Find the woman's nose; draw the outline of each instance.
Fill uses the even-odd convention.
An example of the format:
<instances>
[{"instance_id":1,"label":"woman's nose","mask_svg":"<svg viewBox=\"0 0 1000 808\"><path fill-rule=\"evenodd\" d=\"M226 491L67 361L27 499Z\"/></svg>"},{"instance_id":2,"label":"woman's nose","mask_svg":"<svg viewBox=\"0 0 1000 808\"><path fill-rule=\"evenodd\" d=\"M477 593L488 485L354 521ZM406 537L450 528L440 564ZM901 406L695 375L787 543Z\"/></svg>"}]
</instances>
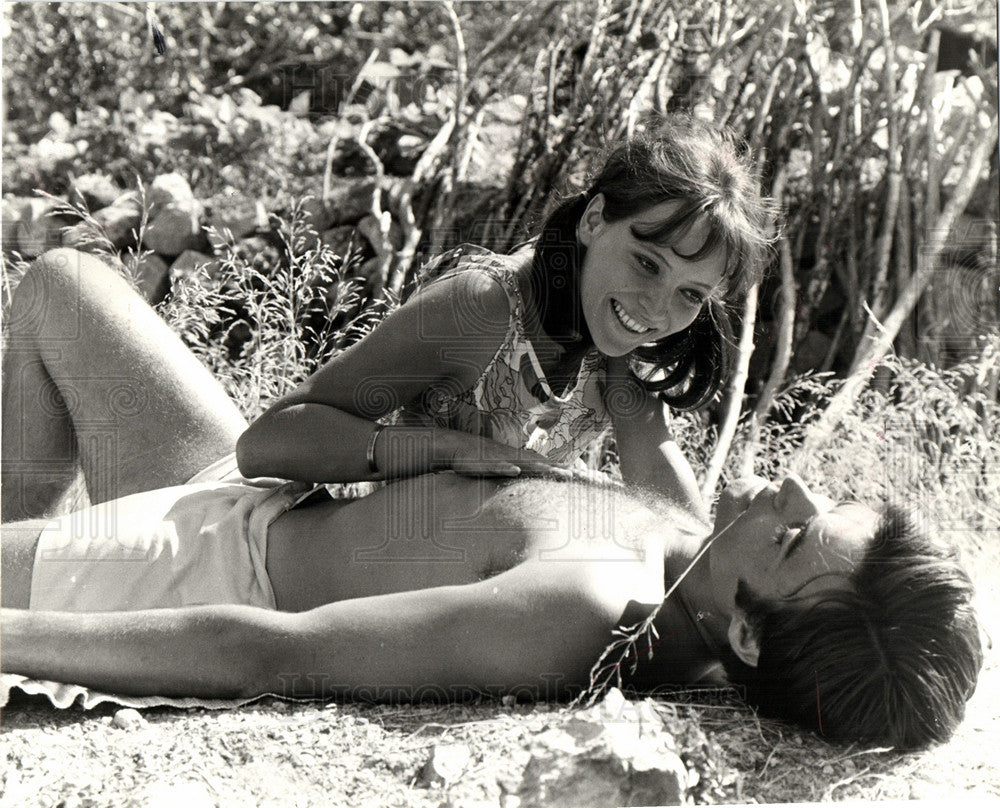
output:
<instances>
[{"instance_id":1,"label":"woman's nose","mask_svg":"<svg viewBox=\"0 0 1000 808\"><path fill-rule=\"evenodd\" d=\"M658 331L668 331L673 318L671 312L671 294L661 287L649 291L642 300L642 309L641 314L646 324Z\"/></svg>"},{"instance_id":2,"label":"woman's nose","mask_svg":"<svg viewBox=\"0 0 1000 808\"><path fill-rule=\"evenodd\" d=\"M822 512L826 498L811 492L797 475L789 475L782 482L775 499L775 506L781 516L790 522L802 522L807 520L818 513Z\"/></svg>"}]
</instances>

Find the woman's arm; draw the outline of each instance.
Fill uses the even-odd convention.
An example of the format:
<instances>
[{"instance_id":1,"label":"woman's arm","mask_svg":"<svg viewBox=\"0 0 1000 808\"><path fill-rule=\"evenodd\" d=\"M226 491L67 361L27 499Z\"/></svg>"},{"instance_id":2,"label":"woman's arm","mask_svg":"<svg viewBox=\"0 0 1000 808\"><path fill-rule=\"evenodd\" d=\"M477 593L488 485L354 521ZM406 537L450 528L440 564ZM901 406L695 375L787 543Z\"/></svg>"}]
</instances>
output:
<instances>
[{"instance_id":1,"label":"woman's arm","mask_svg":"<svg viewBox=\"0 0 1000 808\"><path fill-rule=\"evenodd\" d=\"M507 297L501 286L483 273L467 272L432 283L391 314L369 335L331 360L252 423L237 442L237 461L244 476L271 476L319 482L339 482L410 476L436 468L451 468L456 457L475 457L489 442L453 430L418 427L387 427L376 441L377 476L369 470L367 451L375 420L437 388L457 393L474 383L502 343L507 331L510 313ZM518 454L512 446L502 460L486 464L483 473L517 473L511 466ZM494 446L488 448L488 455L504 454Z\"/></svg>"},{"instance_id":2,"label":"woman's arm","mask_svg":"<svg viewBox=\"0 0 1000 808\"><path fill-rule=\"evenodd\" d=\"M629 372L624 356L608 359L607 387L605 397L614 428L622 476L625 481L660 493L679 505L689 509L702 520L709 521L708 509L702 498L695 475L687 459L672 437L667 421L666 408L657 396L644 390Z\"/></svg>"},{"instance_id":3,"label":"woman's arm","mask_svg":"<svg viewBox=\"0 0 1000 808\"><path fill-rule=\"evenodd\" d=\"M73 683L124 694L232 698L270 693L300 697L345 696L406 699L437 693L452 695L465 689L539 687L557 680L561 686L578 685L606 643L617 616L594 587L601 576L566 574L571 562L523 565L484 582L344 601L294 615L243 606L212 606L124 613L74 614L3 610L3 671Z\"/></svg>"}]
</instances>

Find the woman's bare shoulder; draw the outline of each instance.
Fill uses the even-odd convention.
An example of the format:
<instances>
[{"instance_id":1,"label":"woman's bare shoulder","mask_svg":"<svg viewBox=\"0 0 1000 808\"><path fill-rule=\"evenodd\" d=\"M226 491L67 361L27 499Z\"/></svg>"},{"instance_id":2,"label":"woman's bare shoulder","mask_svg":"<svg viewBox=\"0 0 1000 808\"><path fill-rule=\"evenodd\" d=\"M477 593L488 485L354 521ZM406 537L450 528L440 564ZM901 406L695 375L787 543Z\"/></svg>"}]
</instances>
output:
<instances>
[{"instance_id":1,"label":"woman's bare shoulder","mask_svg":"<svg viewBox=\"0 0 1000 808\"><path fill-rule=\"evenodd\" d=\"M509 328L513 304L502 282L486 268L471 267L466 270L450 274L426 283L410 297L405 306L414 310L417 315L426 314L419 320L430 330L426 333L443 337L476 338L491 337L502 338Z\"/></svg>"}]
</instances>

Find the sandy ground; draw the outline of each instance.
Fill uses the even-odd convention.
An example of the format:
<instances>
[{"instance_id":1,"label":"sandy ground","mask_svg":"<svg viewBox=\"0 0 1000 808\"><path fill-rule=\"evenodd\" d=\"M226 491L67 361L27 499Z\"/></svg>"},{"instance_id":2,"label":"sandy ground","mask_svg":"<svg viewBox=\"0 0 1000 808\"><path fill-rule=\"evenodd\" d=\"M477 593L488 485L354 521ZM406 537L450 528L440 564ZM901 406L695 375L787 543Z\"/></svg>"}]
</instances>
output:
<instances>
[{"instance_id":1,"label":"sandy ground","mask_svg":"<svg viewBox=\"0 0 1000 808\"><path fill-rule=\"evenodd\" d=\"M158 709L144 711L140 720L105 704L88 712L78 709L56 710L38 697L15 697L2 714L3 806L56 805L68 808L103 805L136 806L384 806L513 806L532 735L569 717L565 708L552 705L390 706L285 703L273 700L229 711ZM977 693L970 703L966 720L950 743L919 754L901 755L853 746L839 747L771 722L761 722L744 709L730 705L694 707L677 702L664 703L662 716L683 750L683 760L702 775L694 796L699 802L773 802L857 799L943 799L976 795L1000 796L1000 769L995 752L1000 735L1000 658L992 650ZM453 783L429 784L420 774L435 745L466 744L472 752L470 763Z\"/></svg>"}]
</instances>

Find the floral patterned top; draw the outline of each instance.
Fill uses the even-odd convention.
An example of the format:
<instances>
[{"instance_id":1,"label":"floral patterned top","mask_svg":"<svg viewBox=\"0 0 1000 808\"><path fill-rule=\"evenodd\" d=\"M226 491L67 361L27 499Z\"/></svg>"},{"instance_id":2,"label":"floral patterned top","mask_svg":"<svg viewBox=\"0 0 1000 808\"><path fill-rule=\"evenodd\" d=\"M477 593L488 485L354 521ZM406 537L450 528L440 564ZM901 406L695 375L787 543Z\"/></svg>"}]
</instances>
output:
<instances>
[{"instance_id":1,"label":"floral patterned top","mask_svg":"<svg viewBox=\"0 0 1000 808\"><path fill-rule=\"evenodd\" d=\"M443 427L480 435L511 446L531 449L558 463L567 463L577 459L592 441L601 436L611 425L604 402L605 360L595 348L587 353L581 363L575 383L561 395L556 395L550 387L525 328L525 304L518 286L516 272L532 256L529 249L509 255L499 255L475 246L462 245L432 261L421 271L420 282L425 283L460 272L483 271L503 287L510 305L510 315L505 338L475 384L467 390L434 389L400 412L397 423Z\"/></svg>"}]
</instances>

